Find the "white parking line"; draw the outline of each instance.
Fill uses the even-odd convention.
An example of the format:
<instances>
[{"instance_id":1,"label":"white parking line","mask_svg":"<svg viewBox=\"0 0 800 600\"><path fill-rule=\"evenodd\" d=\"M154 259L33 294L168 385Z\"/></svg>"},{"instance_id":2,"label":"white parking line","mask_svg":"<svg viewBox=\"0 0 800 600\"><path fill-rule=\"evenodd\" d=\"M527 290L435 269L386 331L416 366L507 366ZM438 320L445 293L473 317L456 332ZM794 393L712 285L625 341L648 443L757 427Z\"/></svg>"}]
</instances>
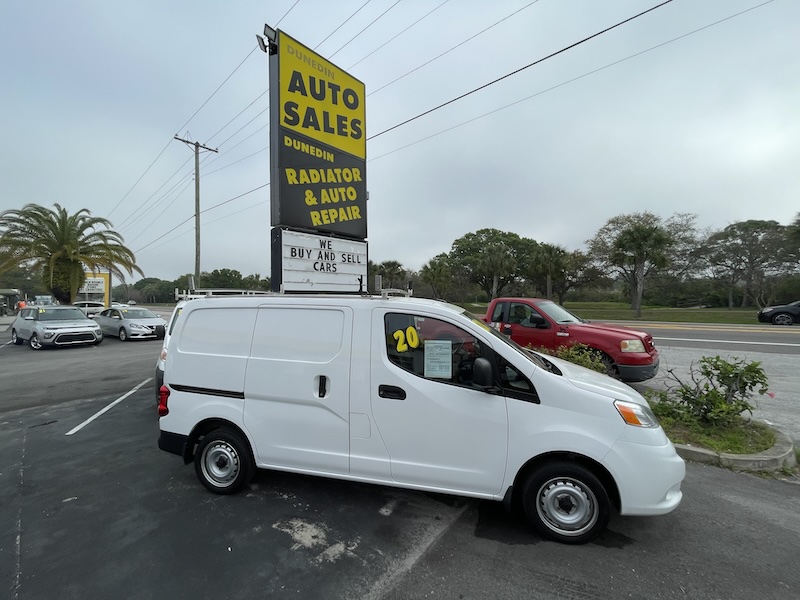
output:
<instances>
[{"instance_id":1,"label":"white parking line","mask_svg":"<svg viewBox=\"0 0 800 600\"><path fill-rule=\"evenodd\" d=\"M681 338L658 337L654 336L653 339L656 340L677 341L707 343L720 343L731 344L754 345L772 346L795 347L800 347L800 344L794 343L772 342L746 341L711 339Z\"/></svg>"},{"instance_id":2,"label":"white parking line","mask_svg":"<svg viewBox=\"0 0 800 600\"><path fill-rule=\"evenodd\" d=\"M152 378L147 378L128 392L101 410L88 419L65 434L66 436L72 435L77 432L90 423L135 392L139 390L145 384L152 380Z\"/></svg>"}]
</instances>

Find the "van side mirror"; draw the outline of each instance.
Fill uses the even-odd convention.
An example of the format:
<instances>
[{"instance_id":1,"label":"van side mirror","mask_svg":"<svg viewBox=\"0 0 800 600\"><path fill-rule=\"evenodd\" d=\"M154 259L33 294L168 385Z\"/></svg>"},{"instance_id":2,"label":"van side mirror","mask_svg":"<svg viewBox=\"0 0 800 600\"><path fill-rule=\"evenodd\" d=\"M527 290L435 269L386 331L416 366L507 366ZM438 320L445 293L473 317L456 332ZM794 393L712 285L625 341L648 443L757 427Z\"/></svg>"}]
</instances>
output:
<instances>
[{"instance_id":1,"label":"van side mirror","mask_svg":"<svg viewBox=\"0 0 800 600\"><path fill-rule=\"evenodd\" d=\"M492 368L491 364L487 358L479 357L474 360L473 367L472 380L473 386L484 391L489 391L490 389L495 387Z\"/></svg>"}]
</instances>

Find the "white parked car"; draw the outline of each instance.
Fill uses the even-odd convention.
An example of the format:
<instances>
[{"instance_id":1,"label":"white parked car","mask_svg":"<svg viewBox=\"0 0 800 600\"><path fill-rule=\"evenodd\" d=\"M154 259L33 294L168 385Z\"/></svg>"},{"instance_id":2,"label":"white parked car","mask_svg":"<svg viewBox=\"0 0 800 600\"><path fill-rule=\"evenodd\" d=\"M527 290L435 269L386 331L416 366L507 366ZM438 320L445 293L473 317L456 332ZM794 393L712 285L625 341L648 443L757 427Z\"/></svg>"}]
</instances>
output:
<instances>
[{"instance_id":1,"label":"white parked car","mask_svg":"<svg viewBox=\"0 0 800 600\"><path fill-rule=\"evenodd\" d=\"M99 301L77 301L72 304L79 308L88 316L96 315L103 311L106 308L104 303Z\"/></svg>"},{"instance_id":2,"label":"white parked car","mask_svg":"<svg viewBox=\"0 0 800 600\"><path fill-rule=\"evenodd\" d=\"M435 301L400 297L311 296L199 298L184 305L171 335L159 401L160 428L159 447L194 462L196 474L206 488L218 494L231 494L245 487L258 467L493 500L522 506L529 521L544 536L564 543L581 543L596 537L606 526L613 509L624 515L656 515L670 512L680 504L685 466L641 395L628 386L605 375L560 360L527 351L459 307Z\"/></svg>"},{"instance_id":3,"label":"white parked car","mask_svg":"<svg viewBox=\"0 0 800 600\"><path fill-rule=\"evenodd\" d=\"M165 336L166 321L160 316L145 308L119 307L114 306L103 311L94 317L95 322L99 324L105 334L119 337L121 341L136 339L161 339Z\"/></svg>"}]
</instances>

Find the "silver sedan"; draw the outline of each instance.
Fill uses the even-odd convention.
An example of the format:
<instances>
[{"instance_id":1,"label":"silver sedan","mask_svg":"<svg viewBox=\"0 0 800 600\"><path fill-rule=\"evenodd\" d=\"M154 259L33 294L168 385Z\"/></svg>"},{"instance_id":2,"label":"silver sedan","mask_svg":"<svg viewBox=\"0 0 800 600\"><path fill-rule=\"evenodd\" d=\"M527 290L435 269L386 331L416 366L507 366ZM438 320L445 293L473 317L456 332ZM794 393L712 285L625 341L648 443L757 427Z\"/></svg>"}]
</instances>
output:
<instances>
[{"instance_id":1,"label":"silver sedan","mask_svg":"<svg viewBox=\"0 0 800 600\"><path fill-rule=\"evenodd\" d=\"M163 339L167 322L162 317L145 308L133 307L115 307L103 311L94 317L95 322L99 325L105 334L119 337L122 342L133 339Z\"/></svg>"}]
</instances>

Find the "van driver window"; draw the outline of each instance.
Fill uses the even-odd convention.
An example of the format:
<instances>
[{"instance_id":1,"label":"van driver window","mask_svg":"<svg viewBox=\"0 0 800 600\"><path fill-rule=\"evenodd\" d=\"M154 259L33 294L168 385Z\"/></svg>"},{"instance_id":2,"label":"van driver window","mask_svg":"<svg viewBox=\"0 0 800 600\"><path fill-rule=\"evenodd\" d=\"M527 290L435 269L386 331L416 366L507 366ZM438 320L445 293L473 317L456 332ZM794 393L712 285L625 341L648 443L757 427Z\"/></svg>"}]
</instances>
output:
<instances>
[{"instance_id":1,"label":"van driver window","mask_svg":"<svg viewBox=\"0 0 800 600\"><path fill-rule=\"evenodd\" d=\"M384 317L387 355L392 363L405 370L427 379L471 387L472 383L473 363L477 357L484 356L489 350L476 338L459 327L437 319L397 313L389 313Z\"/></svg>"}]
</instances>

